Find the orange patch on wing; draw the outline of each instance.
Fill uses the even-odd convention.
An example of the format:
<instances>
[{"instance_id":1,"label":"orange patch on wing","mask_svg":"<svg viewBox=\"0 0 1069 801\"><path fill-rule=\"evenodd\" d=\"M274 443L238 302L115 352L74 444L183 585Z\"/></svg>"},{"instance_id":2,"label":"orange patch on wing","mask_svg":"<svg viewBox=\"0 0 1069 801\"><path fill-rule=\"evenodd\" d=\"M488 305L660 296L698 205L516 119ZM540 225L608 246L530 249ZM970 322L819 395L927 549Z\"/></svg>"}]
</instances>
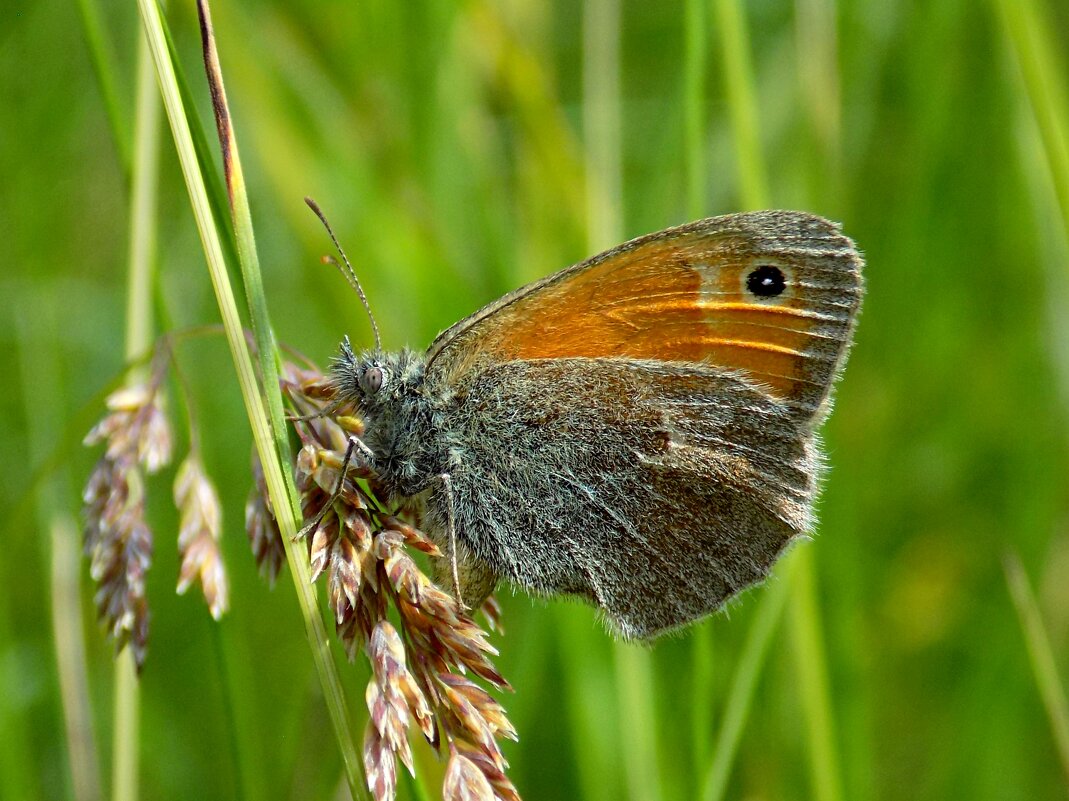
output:
<instances>
[{"instance_id":1,"label":"orange patch on wing","mask_svg":"<svg viewBox=\"0 0 1069 801\"><path fill-rule=\"evenodd\" d=\"M540 291L532 302L524 297L497 313L505 319L496 321L509 335L493 344L496 359L528 359L625 357L688 363L705 363L742 372L784 398L794 395L806 385L805 350L811 342L815 319L789 289L780 297L758 300L745 291L745 279L753 264L749 254L735 254L734 238L691 235L674 240L655 241L607 259Z\"/></svg>"}]
</instances>

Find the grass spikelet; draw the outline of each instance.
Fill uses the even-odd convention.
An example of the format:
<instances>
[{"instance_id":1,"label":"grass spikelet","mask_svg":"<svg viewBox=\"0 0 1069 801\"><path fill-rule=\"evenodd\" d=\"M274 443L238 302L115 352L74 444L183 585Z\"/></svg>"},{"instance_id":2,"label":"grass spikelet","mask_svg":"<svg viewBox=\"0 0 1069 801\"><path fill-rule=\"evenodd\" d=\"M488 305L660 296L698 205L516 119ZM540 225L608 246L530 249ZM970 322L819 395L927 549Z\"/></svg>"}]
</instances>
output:
<instances>
[{"instance_id":1,"label":"grass spikelet","mask_svg":"<svg viewBox=\"0 0 1069 801\"><path fill-rule=\"evenodd\" d=\"M412 553L442 559L442 549L400 512L391 513L372 488L358 481L372 476L357 460L345 460L350 435L364 430L358 419L334 407L330 381L316 369L287 362L282 366L281 385L294 414L293 424L301 443L294 470L305 520L315 521L301 531L308 549L312 581L325 577L336 630L350 660L363 651L373 671L364 696L371 717L364 736L363 761L369 790L377 801L395 799L398 761L415 774L409 734L414 727L435 749L447 745L449 758L443 793L447 799L478 798L518 801L519 795L504 773L508 766L498 740L518 737L500 702L466 674L472 674L500 690L510 687L490 660L497 652L476 622L423 572ZM270 509L263 498L250 500L246 519L255 520L255 530L249 530L258 561L272 530L264 516ZM484 608L487 619L499 624L500 609L492 598ZM390 620L390 608L397 611L397 624Z\"/></svg>"},{"instance_id":2,"label":"grass spikelet","mask_svg":"<svg viewBox=\"0 0 1069 801\"><path fill-rule=\"evenodd\" d=\"M90 573L97 586L94 599L98 614L118 652L130 644L136 665L140 671L146 657L149 628L149 610L145 590L145 577L152 561L153 535L145 517L145 473L154 473L170 462L173 451L173 435L158 394L163 372L158 359L149 381L131 383L112 393L106 401L108 413L83 439L86 447L105 443L105 452L94 468L83 492L84 551L90 562Z\"/></svg>"}]
</instances>

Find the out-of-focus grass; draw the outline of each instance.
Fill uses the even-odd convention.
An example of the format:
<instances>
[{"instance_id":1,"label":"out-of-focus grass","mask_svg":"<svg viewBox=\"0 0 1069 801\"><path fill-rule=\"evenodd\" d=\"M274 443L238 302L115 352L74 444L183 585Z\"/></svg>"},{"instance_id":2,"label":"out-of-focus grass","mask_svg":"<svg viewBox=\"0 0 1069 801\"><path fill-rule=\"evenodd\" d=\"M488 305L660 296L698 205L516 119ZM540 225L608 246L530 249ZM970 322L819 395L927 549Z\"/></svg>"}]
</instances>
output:
<instances>
[{"instance_id":1,"label":"out-of-focus grass","mask_svg":"<svg viewBox=\"0 0 1069 801\"><path fill-rule=\"evenodd\" d=\"M1064 677L1069 646L1069 363L1066 359L1067 250L1046 153L1026 87L1066 84L1058 57L1021 65L1006 4L841 2L743 3L768 203L834 216L866 251L868 291L854 350L825 433L830 459L818 536L811 546L843 798L1064 798L1065 780L1002 573L1001 554L1011 545L1035 581L1055 663ZM216 28L239 132L269 301L280 338L324 362L344 332L368 341L362 309L337 277L316 263L328 243L300 200L311 193L328 209L364 280L389 345L425 346L435 332L508 289L589 255L584 162L584 42L581 3L330 3L262 1L216 7ZM0 80L10 111L0 136L0 236L6 245L0 311L0 362L16 388L0 395L0 505L14 509L27 487L30 421L23 398L51 391L35 370L33 348L50 348L64 391L41 404L35 425L57 433L121 368L129 198L123 167L79 15L27 5L0 38ZM175 597L174 513L161 504L151 512L159 540L149 583L154 633L142 691L142 796L233 798L329 798L342 770L290 592L268 590L256 576L241 529L250 439L224 343L197 339L178 352L204 427L203 453L226 507L224 546L232 577L233 610L217 631L195 599ZM620 236L746 207L723 69L721 2L702 4L704 59L687 52L683 5L624 3L619 6ZM588 608L504 594L507 630L499 663L518 691L504 700L522 738L507 752L524 798L580 798L590 762L616 792L628 786L613 649ZM0 569L0 742L0 796L72 797L47 605L47 530L8 529ZM671 638L649 653L659 790L665 799L695 798L709 765L694 764L693 699L703 697L711 745L729 707L730 682L768 587L752 592L701 629L714 641L705 695L693 693L694 636ZM810 798L810 740L793 642L784 627L773 637L726 788L727 797ZM173 150L163 148L159 194L161 303L178 326L217 319ZM90 694L100 755L110 764L111 658L92 620L89 587L83 588ZM210 118L191 6L170 3L175 45L205 121ZM135 9L110 5L101 20L119 76L134 75ZM13 311L31 303L60 320L55 341L21 342ZM64 463L57 505L72 512L93 455L76 450ZM1065 4L1035 0L1039 30L1053 42L1069 23ZM362 668L340 668L354 714L362 709ZM110 88L133 120L132 80Z\"/></svg>"}]
</instances>

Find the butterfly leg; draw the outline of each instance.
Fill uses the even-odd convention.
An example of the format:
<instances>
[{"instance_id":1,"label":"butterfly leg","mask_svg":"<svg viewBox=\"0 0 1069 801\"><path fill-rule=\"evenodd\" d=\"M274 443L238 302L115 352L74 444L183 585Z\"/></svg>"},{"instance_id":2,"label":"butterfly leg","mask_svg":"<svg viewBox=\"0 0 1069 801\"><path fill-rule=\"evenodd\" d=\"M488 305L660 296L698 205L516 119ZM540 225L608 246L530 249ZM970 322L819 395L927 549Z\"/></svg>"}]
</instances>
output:
<instances>
[{"instance_id":1,"label":"butterfly leg","mask_svg":"<svg viewBox=\"0 0 1069 801\"><path fill-rule=\"evenodd\" d=\"M364 442L354 435L350 434L346 450L336 482L328 500L320 509L313 520L304 526L297 534L295 539L299 540L314 535L322 520L340 495L347 473L355 452L358 450L369 466L374 462L374 453Z\"/></svg>"},{"instance_id":2,"label":"butterfly leg","mask_svg":"<svg viewBox=\"0 0 1069 801\"><path fill-rule=\"evenodd\" d=\"M457 554L457 542L455 524L454 501L451 477L449 473L442 473L438 477L442 482L445 491L447 511L447 521L450 555L451 572L455 599L459 607L463 612L466 608L461 592Z\"/></svg>"}]
</instances>

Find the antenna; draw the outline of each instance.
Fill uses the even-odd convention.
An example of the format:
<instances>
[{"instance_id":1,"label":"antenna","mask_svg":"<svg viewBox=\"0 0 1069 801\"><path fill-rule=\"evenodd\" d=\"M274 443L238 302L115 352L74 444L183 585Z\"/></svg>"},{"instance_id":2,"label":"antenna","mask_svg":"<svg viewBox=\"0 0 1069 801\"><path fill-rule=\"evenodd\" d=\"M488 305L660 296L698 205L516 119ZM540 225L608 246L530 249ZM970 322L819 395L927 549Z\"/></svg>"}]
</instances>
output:
<instances>
[{"instance_id":1,"label":"antenna","mask_svg":"<svg viewBox=\"0 0 1069 801\"><path fill-rule=\"evenodd\" d=\"M363 304L368 314L375 342L376 350L381 350L381 340L378 327L369 305L367 298L357 277L345 253L324 214L314 199L305 196L305 202L322 222L344 263L344 267L332 257L328 256L324 257L324 262L336 266L351 286L355 290Z\"/></svg>"}]
</instances>

